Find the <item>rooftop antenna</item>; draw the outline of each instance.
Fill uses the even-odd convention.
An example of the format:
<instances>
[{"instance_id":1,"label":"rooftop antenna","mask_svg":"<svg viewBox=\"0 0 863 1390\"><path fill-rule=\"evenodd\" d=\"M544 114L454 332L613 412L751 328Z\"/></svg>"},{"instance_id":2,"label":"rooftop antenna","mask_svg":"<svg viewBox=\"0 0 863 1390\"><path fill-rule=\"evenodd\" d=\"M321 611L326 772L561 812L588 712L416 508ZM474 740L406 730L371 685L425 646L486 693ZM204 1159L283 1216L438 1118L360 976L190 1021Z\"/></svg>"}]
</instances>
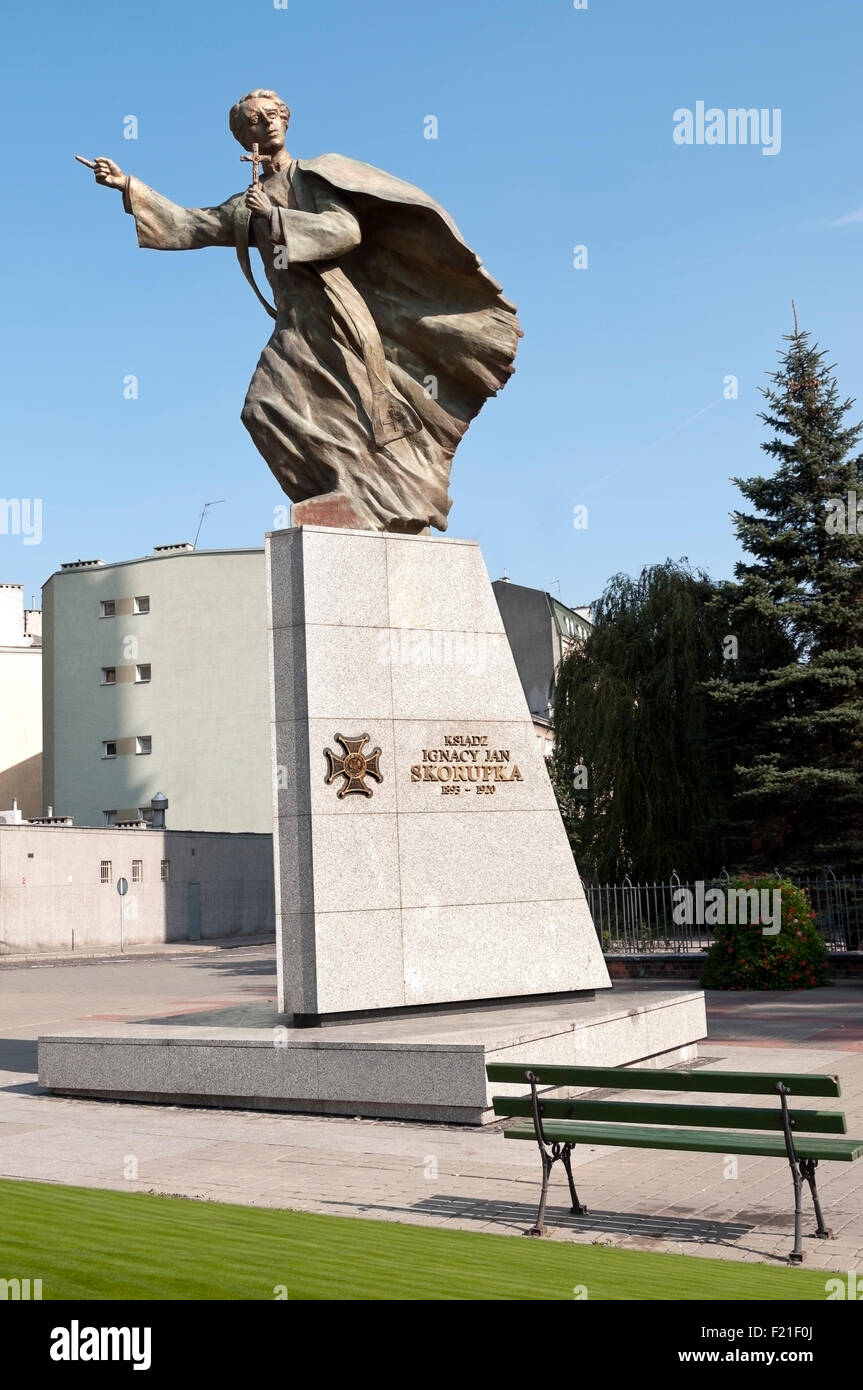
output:
<instances>
[{"instance_id":1,"label":"rooftop antenna","mask_svg":"<svg viewBox=\"0 0 863 1390\"><path fill-rule=\"evenodd\" d=\"M193 546L193 550L197 550L197 544L203 522L208 512L211 507L225 502L226 499L216 499L218 500L206 502L203 506L198 525Z\"/></svg>"},{"instance_id":2,"label":"rooftop antenna","mask_svg":"<svg viewBox=\"0 0 863 1390\"><path fill-rule=\"evenodd\" d=\"M552 583L557 586L558 599L561 599L561 587L559 579L555 579Z\"/></svg>"}]
</instances>

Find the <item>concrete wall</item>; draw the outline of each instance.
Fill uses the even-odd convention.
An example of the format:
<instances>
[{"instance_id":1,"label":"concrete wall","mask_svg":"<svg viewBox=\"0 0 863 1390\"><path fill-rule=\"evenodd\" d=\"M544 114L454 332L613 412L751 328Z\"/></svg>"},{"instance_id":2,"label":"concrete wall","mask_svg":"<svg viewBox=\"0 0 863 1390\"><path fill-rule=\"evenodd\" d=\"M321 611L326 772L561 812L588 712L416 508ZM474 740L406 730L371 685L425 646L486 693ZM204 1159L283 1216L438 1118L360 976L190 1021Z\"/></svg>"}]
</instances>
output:
<instances>
[{"instance_id":1,"label":"concrete wall","mask_svg":"<svg viewBox=\"0 0 863 1390\"><path fill-rule=\"evenodd\" d=\"M116 810L125 819L160 791L169 797L169 829L270 833L272 825L267 670L266 592L263 550L211 552L175 552L126 563L60 571L51 577L44 589L44 800L59 814L73 816L77 825L102 826L104 810ZM150 755L131 752L135 735L151 736ZM148 596L151 611L139 615L130 610L135 596ZM120 740L117 758L102 758L103 740ZM135 683L135 665L150 664L151 682ZM117 617L100 618L100 601L116 602ZM116 684L101 685L102 667L116 668Z\"/></svg>"},{"instance_id":2,"label":"concrete wall","mask_svg":"<svg viewBox=\"0 0 863 1390\"><path fill-rule=\"evenodd\" d=\"M272 835L23 826L0 826L0 954L120 948L120 900L116 881L124 876L130 884L123 905L125 945L141 945L190 939L189 884L197 884L200 903L200 939L269 932L275 930ZM133 859L142 861L143 882L133 882ZM101 883L101 861L110 861L110 883ZM161 861L169 861L169 881L161 881Z\"/></svg>"}]
</instances>

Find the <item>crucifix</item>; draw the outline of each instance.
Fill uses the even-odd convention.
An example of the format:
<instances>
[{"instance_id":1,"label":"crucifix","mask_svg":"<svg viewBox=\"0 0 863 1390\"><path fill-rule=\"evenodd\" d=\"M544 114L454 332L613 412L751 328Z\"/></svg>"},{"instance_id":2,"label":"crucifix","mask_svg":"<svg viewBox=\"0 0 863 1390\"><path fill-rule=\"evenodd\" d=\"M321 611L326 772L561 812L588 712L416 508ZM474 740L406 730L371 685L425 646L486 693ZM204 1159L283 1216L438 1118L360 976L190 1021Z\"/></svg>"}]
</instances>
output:
<instances>
[{"instance_id":1,"label":"crucifix","mask_svg":"<svg viewBox=\"0 0 863 1390\"><path fill-rule=\"evenodd\" d=\"M271 162L272 156L260 154L258 144L254 143L251 147L251 152L240 156L241 162L252 162L252 179L251 186L254 187L259 184L258 164L266 165Z\"/></svg>"}]
</instances>

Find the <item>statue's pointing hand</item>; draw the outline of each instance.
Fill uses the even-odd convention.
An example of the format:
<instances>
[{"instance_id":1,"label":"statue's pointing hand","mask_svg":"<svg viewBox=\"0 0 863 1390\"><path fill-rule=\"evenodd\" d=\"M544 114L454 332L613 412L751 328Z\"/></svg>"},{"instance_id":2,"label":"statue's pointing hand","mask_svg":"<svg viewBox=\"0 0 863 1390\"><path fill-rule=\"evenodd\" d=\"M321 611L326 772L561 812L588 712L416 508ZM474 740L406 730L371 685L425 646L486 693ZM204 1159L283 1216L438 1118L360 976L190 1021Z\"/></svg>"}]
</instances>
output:
<instances>
[{"instance_id":1,"label":"statue's pointing hand","mask_svg":"<svg viewBox=\"0 0 863 1390\"><path fill-rule=\"evenodd\" d=\"M257 185L252 185L245 194L245 202L248 209L256 216L269 217L275 206L267 194Z\"/></svg>"},{"instance_id":2,"label":"statue's pointing hand","mask_svg":"<svg viewBox=\"0 0 863 1390\"><path fill-rule=\"evenodd\" d=\"M104 157L97 157L94 163L94 174L96 182L105 186L117 189L122 189L126 181L126 177L118 165L113 161Z\"/></svg>"}]
</instances>

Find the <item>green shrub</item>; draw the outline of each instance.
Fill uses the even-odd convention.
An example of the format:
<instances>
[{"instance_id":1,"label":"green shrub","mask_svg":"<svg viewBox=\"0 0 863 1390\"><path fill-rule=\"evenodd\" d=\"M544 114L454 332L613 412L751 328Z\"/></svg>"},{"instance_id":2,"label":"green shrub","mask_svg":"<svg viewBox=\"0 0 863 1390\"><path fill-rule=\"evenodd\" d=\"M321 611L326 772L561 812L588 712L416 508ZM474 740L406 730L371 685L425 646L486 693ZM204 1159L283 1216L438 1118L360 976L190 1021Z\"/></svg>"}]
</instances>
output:
<instances>
[{"instance_id":1,"label":"green shrub","mask_svg":"<svg viewBox=\"0 0 863 1390\"><path fill-rule=\"evenodd\" d=\"M712 989L785 990L813 988L828 982L826 946L815 923L813 913L805 891L786 880L772 875L732 879L727 888L781 891L781 929L776 935L764 935L760 925L750 923L716 924L714 942L710 948L701 982L703 987Z\"/></svg>"}]
</instances>

